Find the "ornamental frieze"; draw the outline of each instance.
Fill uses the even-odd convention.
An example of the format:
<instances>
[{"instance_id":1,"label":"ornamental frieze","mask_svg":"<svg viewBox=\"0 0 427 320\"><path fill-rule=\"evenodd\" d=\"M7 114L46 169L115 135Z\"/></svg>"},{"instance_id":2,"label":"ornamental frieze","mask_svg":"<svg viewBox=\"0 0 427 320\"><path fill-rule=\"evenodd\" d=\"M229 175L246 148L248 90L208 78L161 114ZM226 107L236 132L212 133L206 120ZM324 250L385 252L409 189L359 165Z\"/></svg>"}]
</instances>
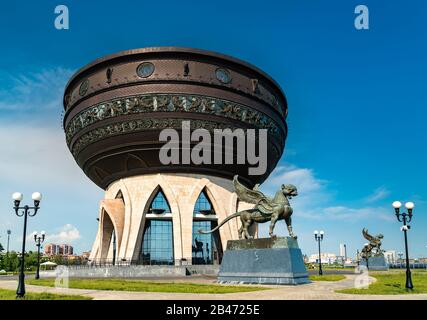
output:
<instances>
[{"instance_id":1,"label":"ornamental frieze","mask_svg":"<svg viewBox=\"0 0 427 320\"><path fill-rule=\"evenodd\" d=\"M84 148L90 144L104 139L113 136L146 130L155 129L160 130L168 128L171 128L179 130L182 128L182 121L188 121L184 119L177 119L170 118L166 119L142 119L126 121L116 123L97 128L86 133L79 138L73 145L71 149L72 154L75 156ZM193 130L203 128L211 132L215 129L228 129L235 130L239 128L220 123L204 120L190 120L190 129ZM278 158L280 153L274 146L272 150L274 157ZM258 141L258 137L256 137L256 141Z\"/></svg>"},{"instance_id":2,"label":"ornamental frieze","mask_svg":"<svg viewBox=\"0 0 427 320\"><path fill-rule=\"evenodd\" d=\"M147 94L116 99L101 103L84 110L75 116L70 122L66 128L66 137L68 145L75 135L84 128L103 120L119 116L149 112L189 112L209 114L229 118L251 124L260 129L268 129L270 133L276 136L280 139L282 135L277 124L269 117L265 114L243 105L225 100L211 97L195 95Z\"/></svg>"}]
</instances>

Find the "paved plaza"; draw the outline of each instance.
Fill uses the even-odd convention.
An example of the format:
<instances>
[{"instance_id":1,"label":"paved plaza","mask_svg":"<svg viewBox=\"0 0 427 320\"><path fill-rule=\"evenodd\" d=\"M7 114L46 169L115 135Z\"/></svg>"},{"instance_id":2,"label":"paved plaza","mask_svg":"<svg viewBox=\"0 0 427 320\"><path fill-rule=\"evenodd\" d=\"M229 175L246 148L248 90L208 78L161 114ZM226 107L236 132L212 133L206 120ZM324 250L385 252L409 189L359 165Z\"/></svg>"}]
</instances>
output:
<instances>
[{"instance_id":1,"label":"paved plaza","mask_svg":"<svg viewBox=\"0 0 427 320\"><path fill-rule=\"evenodd\" d=\"M57 294L73 294L91 297L95 300L427 300L427 294L389 295L360 295L336 293L335 290L350 288L354 286L354 280L357 275L346 275L346 279L339 281L319 281L297 286L277 286L269 285L270 290L249 292L245 292L222 294L203 294L181 293L138 292L96 290L80 289L68 289L47 287L30 285L26 285L27 292L45 292ZM195 277L191 279L174 279L173 282L179 282L209 284L214 284L215 280L211 278L201 277ZM15 290L17 286L17 280L0 280L0 288L5 289ZM154 280L157 282L171 282L171 280ZM376 281L373 277L369 281Z\"/></svg>"}]
</instances>

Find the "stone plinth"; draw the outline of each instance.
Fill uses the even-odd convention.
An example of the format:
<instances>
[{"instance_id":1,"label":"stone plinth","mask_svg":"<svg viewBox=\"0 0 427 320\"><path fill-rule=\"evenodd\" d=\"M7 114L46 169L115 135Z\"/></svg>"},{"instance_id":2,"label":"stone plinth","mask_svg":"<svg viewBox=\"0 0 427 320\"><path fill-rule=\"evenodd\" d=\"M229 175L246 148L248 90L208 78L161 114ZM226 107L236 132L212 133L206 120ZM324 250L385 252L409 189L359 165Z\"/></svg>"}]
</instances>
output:
<instances>
[{"instance_id":1,"label":"stone plinth","mask_svg":"<svg viewBox=\"0 0 427 320\"><path fill-rule=\"evenodd\" d=\"M382 255L380 256L374 256L369 258L368 261L368 269L372 271L388 271L389 269L388 265L384 256ZM366 266L366 260L364 259L362 259L360 263L360 265L362 265Z\"/></svg>"},{"instance_id":2,"label":"stone plinth","mask_svg":"<svg viewBox=\"0 0 427 320\"><path fill-rule=\"evenodd\" d=\"M218 278L218 282L237 283L270 284L283 284L292 285L309 283L308 273L305 267L301 251L296 240L290 237L281 237L276 239L267 238L243 240L229 240L227 244L227 250L225 251Z\"/></svg>"}]
</instances>

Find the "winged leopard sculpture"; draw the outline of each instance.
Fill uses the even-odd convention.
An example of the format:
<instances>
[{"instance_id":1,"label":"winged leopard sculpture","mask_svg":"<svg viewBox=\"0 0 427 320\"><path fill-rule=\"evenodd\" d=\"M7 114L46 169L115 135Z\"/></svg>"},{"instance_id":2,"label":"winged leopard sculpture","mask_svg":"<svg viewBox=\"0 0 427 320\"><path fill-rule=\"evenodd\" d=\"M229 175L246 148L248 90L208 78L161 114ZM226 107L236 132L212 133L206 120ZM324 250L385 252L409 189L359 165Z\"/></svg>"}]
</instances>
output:
<instances>
[{"instance_id":1,"label":"winged leopard sculpture","mask_svg":"<svg viewBox=\"0 0 427 320\"><path fill-rule=\"evenodd\" d=\"M253 209L249 209L237 212L229 216L221 222L218 226L213 229L208 231L198 230L199 233L211 233L217 230L230 220L239 217L241 221L241 226L239 230L239 238L244 238L249 239L253 238L248 231L251 225L256 222L259 223L264 223L270 221L269 234L273 239L275 236L273 232L276 222L280 220L285 220L290 237L297 238L292 229L292 222L291 218L293 211L288 199L298 195L297 188L291 184L282 185L273 198L268 197L258 190L259 185L257 184L252 190L246 187L238 181L238 176L236 175L233 180L234 188L239 200L256 205Z\"/></svg>"}]
</instances>

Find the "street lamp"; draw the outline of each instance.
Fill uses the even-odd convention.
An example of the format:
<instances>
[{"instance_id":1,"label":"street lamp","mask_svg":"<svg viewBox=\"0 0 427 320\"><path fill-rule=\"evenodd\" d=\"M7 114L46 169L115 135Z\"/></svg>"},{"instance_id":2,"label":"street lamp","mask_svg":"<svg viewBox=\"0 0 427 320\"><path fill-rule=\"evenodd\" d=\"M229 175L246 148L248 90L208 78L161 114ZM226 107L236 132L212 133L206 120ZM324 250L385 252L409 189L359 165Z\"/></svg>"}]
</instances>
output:
<instances>
[{"instance_id":1,"label":"street lamp","mask_svg":"<svg viewBox=\"0 0 427 320\"><path fill-rule=\"evenodd\" d=\"M35 277L35 279L39 279L40 278L39 274L40 266L40 253L41 243L44 242L45 238L45 231L43 231L39 234L35 231L34 230L33 235L37 248L37 269Z\"/></svg>"},{"instance_id":2,"label":"street lamp","mask_svg":"<svg viewBox=\"0 0 427 320\"><path fill-rule=\"evenodd\" d=\"M39 209L39 205L42 198L42 195L38 192L34 192L32 195L32 200L35 202L33 207L26 205L21 208L20 204L23 199L22 193L16 192L11 196L14 201L14 209L17 216L20 217L24 216L24 221L23 236L21 256L20 267L19 281L16 293L17 294L17 298L21 298L25 296L25 285L24 280L25 276L24 271L25 249L26 238L27 220L28 216L32 217L36 215Z\"/></svg>"},{"instance_id":3,"label":"street lamp","mask_svg":"<svg viewBox=\"0 0 427 320\"><path fill-rule=\"evenodd\" d=\"M324 231L317 232L319 231L315 230L314 233L315 239L318 243L319 261L319 275L323 275L322 267L321 256L321 248L320 243L323 239L324 235Z\"/></svg>"},{"instance_id":4,"label":"street lamp","mask_svg":"<svg viewBox=\"0 0 427 320\"><path fill-rule=\"evenodd\" d=\"M407 232L410 228L408 224L411 220L413 215L412 211L414 207L414 202L405 202L405 206L408 212L400 213L400 209L402 205L400 201L395 201L391 204L395 210L395 215L399 222L403 222L401 229L404 233L405 246L406 262L406 288L411 290L413 289L413 285L411 276L411 272L409 262L408 244L407 239Z\"/></svg>"},{"instance_id":5,"label":"street lamp","mask_svg":"<svg viewBox=\"0 0 427 320\"><path fill-rule=\"evenodd\" d=\"M356 262L358 269L360 265L360 253L358 249L357 248L356 255Z\"/></svg>"},{"instance_id":6,"label":"street lamp","mask_svg":"<svg viewBox=\"0 0 427 320\"><path fill-rule=\"evenodd\" d=\"M344 258L343 265L345 268L345 264L347 260L347 247L345 243L344 245Z\"/></svg>"},{"instance_id":7,"label":"street lamp","mask_svg":"<svg viewBox=\"0 0 427 320\"><path fill-rule=\"evenodd\" d=\"M10 271L10 269L9 264L10 266L9 257L9 246L10 240L11 230L7 230L8 239L7 242L7 246L6 261L7 259L6 266L6 270L9 271Z\"/></svg>"}]
</instances>

